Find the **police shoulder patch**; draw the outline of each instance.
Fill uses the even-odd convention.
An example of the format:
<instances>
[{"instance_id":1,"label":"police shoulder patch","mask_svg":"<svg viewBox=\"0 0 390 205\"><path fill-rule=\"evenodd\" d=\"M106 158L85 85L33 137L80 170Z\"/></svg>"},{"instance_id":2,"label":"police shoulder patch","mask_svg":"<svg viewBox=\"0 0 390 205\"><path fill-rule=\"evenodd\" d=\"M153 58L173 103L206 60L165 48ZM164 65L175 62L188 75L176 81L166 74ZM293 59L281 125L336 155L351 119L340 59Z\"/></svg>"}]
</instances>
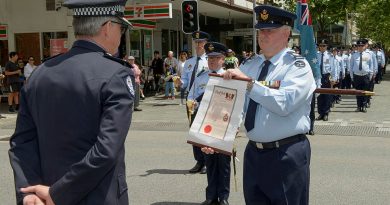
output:
<instances>
[{"instance_id":1,"label":"police shoulder patch","mask_svg":"<svg viewBox=\"0 0 390 205\"><path fill-rule=\"evenodd\" d=\"M297 60L296 62L295 60L294 66L302 68L303 67L305 67L305 62L301 60Z\"/></svg>"},{"instance_id":2,"label":"police shoulder patch","mask_svg":"<svg viewBox=\"0 0 390 205\"><path fill-rule=\"evenodd\" d=\"M132 80L130 76L127 76L125 80L125 81L130 92L134 97L135 93Z\"/></svg>"}]
</instances>

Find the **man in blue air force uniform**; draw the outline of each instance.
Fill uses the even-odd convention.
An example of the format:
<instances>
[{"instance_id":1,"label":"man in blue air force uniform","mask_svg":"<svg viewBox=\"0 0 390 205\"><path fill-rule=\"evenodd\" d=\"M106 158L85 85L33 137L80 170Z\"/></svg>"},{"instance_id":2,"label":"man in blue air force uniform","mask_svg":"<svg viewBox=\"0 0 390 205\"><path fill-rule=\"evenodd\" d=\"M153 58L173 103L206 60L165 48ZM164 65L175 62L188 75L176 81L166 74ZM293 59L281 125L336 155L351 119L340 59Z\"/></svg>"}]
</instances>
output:
<instances>
[{"instance_id":1,"label":"man in blue air force uniform","mask_svg":"<svg viewBox=\"0 0 390 205\"><path fill-rule=\"evenodd\" d=\"M320 67L320 71L322 76L321 81L321 88L330 88L332 87L332 83L336 77L335 75L337 70L331 55L327 50L328 46L328 42L325 38L319 42L319 51L317 54L317 62L319 63ZM330 110L332 102L332 95L326 94L320 94L317 99L317 107L319 115L315 120L319 120L328 121L328 117Z\"/></svg>"},{"instance_id":2,"label":"man in blue air force uniform","mask_svg":"<svg viewBox=\"0 0 390 205\"><path fill-rule=\"evenodd\" d=\"M111 56L118 52L121 36L131 25L123 16L126 0L88 0L70 0L64 2L64 6L72 8L74 13L73 23L76 39L71 49L66 53L47 60L33 72L28 82L22 90L20 109L17 120L15 132L10 140L9 156L15 177L16 194L17 204L76 205L127 205L128 201L125 166L125 155L124 144L131 121L134 96L134 75L126 62Z\"/></svg>"},{"instance_id":3,"label":"man in blue air force uniform","mask_svg":"<svg viewBox=\"0 0 390 205\"><path fill-rule=\"evenodd\" d=\"M374 63L372 58L372 54L368 51L364 49L366 44L364 39L361 39L356 42L358 50L351 55L350 63L351 69L350 75L352 80L354 84L354 88L360 90L364 90L368 91L369 89L370 81L373 77L374 73L374 68L373 70ZM367 113L367 96L356 96L357 102L357 107L356 112L362 112Z\"/></svg>"},{"instance_id":4,"label":"man in blue air force uniform","mask_svg":"<svg viewBox=\"0 0 390 205\"><path fill-rule=\"evenodd\" d=\"M309 142L305 135L310 130L310 121L309 116L311 99L316 86L309 63L302 57L286 49L293 22L297 15L273 6L263 5L255 7L258 22L255 26L258 31L258 42L264 54L254 56L238 69L229 69L224 74L225 80L234 77L248 77L252 79L248 84L245 106L245 128L249 139L244 156L244 171L243 181L245 201L247 205L272 204L306 205L309 198L309 170L311 151ZM270 87L264 85L271 85Z\"/></svg>"},{"instance_id":5,"label":"man in blue air force uniform","mask_svg":"<svg viewBox=\"0 0 390 205\"><path fill-rule=\"evenodd\" d=\"M231 159L228 155L217 153L213 154L205 154L205 162L207 169L207 177L208 185L206 189L206 199L201 205L228 205L228 199L230 191L230 163ZM198 108L202 100L205 89L209 79L209 73L213 73L220 74L224 73L223 65L226 54L228 50L224 45L216 42L211 42L204 45L208 58L208 69L203 70L199 72L189 92L188 99L194 101L196 109Z\"/></svg>"},{"instance_id":6,"label":"man in blue air force uniform","mask_svg":"<svg viewBox=\"0 0 390 205\"><path fill-rule=\"evenodd\" d=\"M189 90L192 86L195 80L199 74L205 70L208 70L207 57L205 51L204 46L207 42L208 39L210 39L210 35L205 32L199 31L195 31L197 32L192 33L193 42L195 45L196 54L191 58L186 61L183 70L181 77L181 88L184 89ZM193 153L196 163L194 167L189 170L190 173L195 173L199 172L202 174L206 174L206 169L204 155L199 147L193 146ZM191 116L190 127L196 114L195 113ZM186 107L188 115L188 107Z\"/></svg>"}]
</instances>

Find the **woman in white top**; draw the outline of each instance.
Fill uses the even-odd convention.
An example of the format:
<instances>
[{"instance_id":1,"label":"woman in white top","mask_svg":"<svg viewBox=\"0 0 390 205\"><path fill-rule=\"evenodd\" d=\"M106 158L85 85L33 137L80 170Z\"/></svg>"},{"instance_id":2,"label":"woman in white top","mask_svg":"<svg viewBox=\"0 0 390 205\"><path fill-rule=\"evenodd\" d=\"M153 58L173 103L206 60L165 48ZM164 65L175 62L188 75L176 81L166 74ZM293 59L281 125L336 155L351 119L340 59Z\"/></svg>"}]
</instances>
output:
<instances>
[{"instance_id":1,"label":"woman in white top","mask_svg":"<svg viewBox=\"0 0 390 205\"><path fill-rule=\"evenodd\" d=\"M177 74L177 76L181 76L183 72L185 61L186 63L187 57L187 52L183 51L180 53L179 60ZM185 89L181 88L180 89L180 96L181 100L180 105L183 105L184 104L183 100L184 102ZM179 87L181 87L180 85Z\"/></svg>"},{"instance_id":2,"label":"woman in white top","mask_svg":"<svg viewBox=\"0 0 390 205\"><path fill-rule=\"evenodd\" d=\"M25 65L24 70L24 75L26 79L26 81L27 81L33 71L36 67L34 64L34 58L33 56L29 56L28 61L29 62Z\"/></svg>"}]
</instances>

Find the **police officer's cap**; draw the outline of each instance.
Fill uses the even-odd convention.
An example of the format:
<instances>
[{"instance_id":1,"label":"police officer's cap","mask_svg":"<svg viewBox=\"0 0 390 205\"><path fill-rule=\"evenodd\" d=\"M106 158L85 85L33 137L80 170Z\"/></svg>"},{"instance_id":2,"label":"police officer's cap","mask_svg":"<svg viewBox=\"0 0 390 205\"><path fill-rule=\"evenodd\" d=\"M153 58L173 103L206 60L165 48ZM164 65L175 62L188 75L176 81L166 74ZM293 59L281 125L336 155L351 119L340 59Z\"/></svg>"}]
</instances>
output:
<instances>
[{"instance_id":1,"label":"police officer's cap","mask_svg":"<svg viewBox=\"0 0 390 205\"><path fill-rule=\"evenodd\" d=\"M359 39L358 41L357 39L356 45L365 45L366 43L365 39Z\"/></svg>"},{"instance_id":2,"label":"police officer's cap","mask_svg":"<svg viewBox=\"0 0 390 205\"><path fill-rule=\"evenodd\" d=\"M125 6L127 0L66 0L63 4L63 6L70 8L68 9L73 9L73 16L114 16L120 19L124 25L125 25L131 28L133 26L132 25L128 20L124 18L124 14Z\"/></svg>"},{"instance_id":3,"label":"police officer's cap","mask_svg":"<svg viewBox=\"0 0 390 205\"><path fill-rule=\"evenodd\" d=\"M201 31L196 31L192 33L192 37L194 41L208 41L206 40L210 39L210 35L208 33Z\"/></svg>"},{"instance_id":4,"label":"police officer's cap","mask_svg":"<svg viewBox=\"0 0 390 205\"><path fill-rule=\"evenodd\" d=\"M255 26L256 29L269 29L276 28L280 27L284 25L292 27L294 23L294 21L297 17L296 14L290 12L273 6L267 5L262 5L260 6L256 6L254 9L257 19L257 23Z\"/></svg>"},{"instance_id":5,"label":"police officer's cap","mask_svg":"<svg viewBox=\"0 0 390 205\"><path fill-rule=\"evenodd\" d=\"M320 39L319 45L328 45L328 40L326 39L322 39L321 41Z\"/></svg>"},{"instance_id":6,"label":"police officer's cap","mask_svg":"<svg viewBox=\"0 0 390 205\"><path fill-rule=\"evenodd\" d=\"M210 56L214 56L227 55L225 54L229 51L228 50L225 45L222 44L217 42L208 42L210 43L206 43L204 47L207 55Z\"/></svg>"}]
</instances>

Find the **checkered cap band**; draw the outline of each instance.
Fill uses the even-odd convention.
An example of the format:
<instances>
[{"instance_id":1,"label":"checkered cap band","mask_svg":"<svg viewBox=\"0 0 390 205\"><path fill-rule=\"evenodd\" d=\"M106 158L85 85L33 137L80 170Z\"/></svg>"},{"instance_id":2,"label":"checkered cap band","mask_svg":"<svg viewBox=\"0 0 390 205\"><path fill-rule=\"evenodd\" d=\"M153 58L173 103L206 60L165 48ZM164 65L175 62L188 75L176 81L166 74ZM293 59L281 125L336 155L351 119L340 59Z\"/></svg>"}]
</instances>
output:
<instances>
[{"instance_id":1,"label":"checkered cap band","mask_svg":"<svg viewBox=\"0 0 390 205\"><path fill-rule=\"evenodd\" d=\"M73 15L76 16L115 16L117 11L118 12L123 13L125 8L124 6L118 5L114 5L116 6L100 7L89 7L75 8L73 9L74 13Z\"/></svg>"}]
</instances>

